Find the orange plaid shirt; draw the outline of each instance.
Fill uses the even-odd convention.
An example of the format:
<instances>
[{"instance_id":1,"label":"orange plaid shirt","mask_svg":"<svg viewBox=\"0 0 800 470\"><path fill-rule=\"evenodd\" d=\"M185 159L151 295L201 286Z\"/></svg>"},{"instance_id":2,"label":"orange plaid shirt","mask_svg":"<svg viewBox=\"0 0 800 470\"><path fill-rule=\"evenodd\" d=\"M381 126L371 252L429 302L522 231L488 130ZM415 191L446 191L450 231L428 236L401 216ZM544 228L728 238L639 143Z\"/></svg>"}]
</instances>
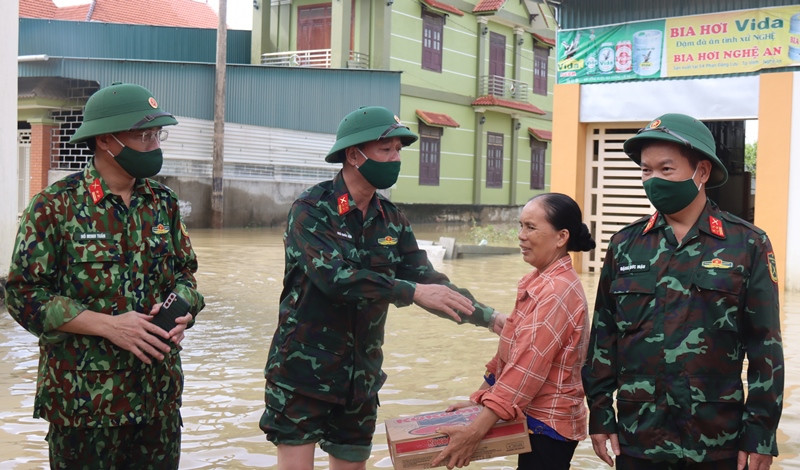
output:
<instances>
[{"instance_id":1,"label":"orange plaid shirt","mask_svg":"<svg viewBox=\"0 0 800 470\"><path fill-rule=\"evenodd\" d=\"M515 309L505 324L496 355L486 366L488 372L495 375L495 385L472 394L471 400L489 408L502 419L509 420L523 419L523 413L545 423L567 439L582 440L587 436L587 411L581 379L581 370L587 354L589 323L585 293L569 255L556 261L541 273L536 270L520 279Z\"/></svg>"}]
</instances>

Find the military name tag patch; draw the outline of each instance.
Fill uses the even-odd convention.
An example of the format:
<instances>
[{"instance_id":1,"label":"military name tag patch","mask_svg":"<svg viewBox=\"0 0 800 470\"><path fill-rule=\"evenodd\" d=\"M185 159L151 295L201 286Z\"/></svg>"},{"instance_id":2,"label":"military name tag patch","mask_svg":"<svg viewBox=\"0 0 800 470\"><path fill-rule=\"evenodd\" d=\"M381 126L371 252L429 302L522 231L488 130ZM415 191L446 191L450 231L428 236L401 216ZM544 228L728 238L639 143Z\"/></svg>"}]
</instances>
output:
<instances>
[{"instance_id":1,"label":"military name tag patch","mask_svg":"<svg viewBox=\"0 0 800 470\"><path fill-rule=\"evenodd\" d=\"M715 258L709 261L707 260L702 262L701 265L703 268L710 269L731 269L733 266L733 262L728 261L724 261L719 258Z\"/></svg>"},{"instance_id":2,"label":"military name tag patch","mask_svg":"<svg viewBox=\"0 0 800 470\"><path fill-rule=\"evenodd\" d=\"M641 272L649 271L650 267L650 262L642 262L640 263L633 263L625 265L620 265L618 269L619 273L622 274Z\"/></svg>"},{"instance_id":3,"label":"military name tag patch","mask_svg":"<svg viewBox=\"0 0 800 470\"><path fill-rule=\"evenodd\" d=\"M352 239L353 238L351 234L344 232L340 231L336 231L336 234L341 237L348 239Z\"/></svg>"},{"instance_id":4,"label":"military name tag patch","mask_svg":"<svg viewBox=\"0 0 800 470\"><path fill-rule=\"evenodd\" d=\"M395 245L399 242L398 241L397 239L392 237L393 236L386 236L386 237L379 239L378 242L381 245L386 246L391 245Z\"/></svg>"},{"instance_id":5,"label":"military name tag patch","mask_svg":"<svg viewBox=\"0 0 800 470\"><path fill-rule=\"evenodd\" d=\"M110 238L109 234L105 233L81 233L77 235L76 240L81 241L106 240Z\"/></svg>"}]
</instances>

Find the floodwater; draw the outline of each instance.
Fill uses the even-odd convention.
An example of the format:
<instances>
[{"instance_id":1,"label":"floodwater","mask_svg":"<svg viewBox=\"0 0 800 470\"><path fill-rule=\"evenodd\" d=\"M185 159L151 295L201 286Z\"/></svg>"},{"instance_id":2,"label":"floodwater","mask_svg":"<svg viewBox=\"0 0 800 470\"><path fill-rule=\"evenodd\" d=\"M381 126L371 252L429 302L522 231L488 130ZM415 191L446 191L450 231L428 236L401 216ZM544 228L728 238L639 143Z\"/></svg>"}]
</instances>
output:
<instances>
[{"instance_id":1,"label":"floodwater","mask_svg":"<svg viewBox=\"0 0 800 470\"><path fill-rule=\"evenodd\" d=\"M200 265L198 284L208 303L194 328L188 331L182 354L185 375L181 469L276 468L276 448L266 441L257 424L263 408L263 370L267 349L275 327L283 268L283 249L280 229L194 230L191 234ZM453 324L413 306L400 309L391 307L386 333L384 369L389 377L380 394L379 422L406 415L443 410L451 402L464 399L481 384L485 363L495 353L497 337L483 328ZM36 376L38 350L33 337L16 324L4 311L0 316L0 469L47 469L46 422L31 418ZM518 279L531 269L517 254L442 261L436 266L460 286L469 288L477 298L505 313L512 308ZM787 371L784 410L778 437L781 456L774 462L773 469L800 469L800 360L800 292L784 295L783 329ZM383 427L379 424L368 468L391 468ZM598 469L609 468L595 457L588 439L578 445L572 469ZM469 468L496 469L515 468L516 456L474 462ZM438 227L417 227L417 238L437 239L442 232ZM595 291L595 277L583 276L584 285L591 307ZM316 467L327 468L327 456L317 450Z\"/></svg>"}]
</instances>

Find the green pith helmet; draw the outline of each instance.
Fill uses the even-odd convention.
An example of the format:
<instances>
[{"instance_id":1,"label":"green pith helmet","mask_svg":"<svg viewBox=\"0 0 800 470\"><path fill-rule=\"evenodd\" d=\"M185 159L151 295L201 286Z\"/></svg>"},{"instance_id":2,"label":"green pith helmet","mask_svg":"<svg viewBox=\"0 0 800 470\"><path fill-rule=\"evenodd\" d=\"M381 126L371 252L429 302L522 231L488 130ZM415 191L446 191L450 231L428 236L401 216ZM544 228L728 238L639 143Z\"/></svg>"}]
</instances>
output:
<instances>
[{"instance_id":1,"label":"green pith helmet","mask_svg":"<svg viewBox=\"0 0 800 470\"><path fill-rule=\"evenodd\" d=\"M339 125L337 131L337 139L324 161L331 163L343 162L345 158L344 151L348 147L385 138L400 137L403 146L407 146L418 140L418 136L401 124L400 119L386 108L378 106L362 107L346 115Z\"/></svg>"},{"instance_id":2,"label":"green pith helmet","mask_svg":"<svg viewBox=\"0 0 800 470\"><path fill-rule=\"evenodd\" d=\"M70 139L70 143L81 142L91 137L130 130L134 130L178 124L173 115L160 109L150 90L136 84L115 83L96 92L87 101L84 110L83 122Z\"/></svg>"},{"instance_id":3,"label":"green pith helmet","mask_svg":"<svg viewBox=\"0 0 800 470\"><path fill-rule=\"evenodd\" d=\"M646 140L660 140L677 143L698 151L712 163L712 171L706 184L707 188L719 187L728 180L728 171L715 152L716 146L714 138L709 129L700 121L692 117L682 114L673 113L663 115L653 120L646 126L638 131L637 135L626 140L623 145L623 150L637 165L641 165L641 149Z\"/></svg>"}]
</instances>

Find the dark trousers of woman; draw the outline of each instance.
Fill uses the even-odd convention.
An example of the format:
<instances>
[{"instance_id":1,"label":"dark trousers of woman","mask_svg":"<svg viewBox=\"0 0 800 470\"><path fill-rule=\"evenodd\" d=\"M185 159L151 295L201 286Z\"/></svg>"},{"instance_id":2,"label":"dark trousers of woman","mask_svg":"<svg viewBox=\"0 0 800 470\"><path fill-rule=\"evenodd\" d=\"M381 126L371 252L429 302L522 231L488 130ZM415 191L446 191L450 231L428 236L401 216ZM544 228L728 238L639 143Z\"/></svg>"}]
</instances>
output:
<instances>
[{"instance_id":1,"label":"dark trousers of woman","mask_svg":"<svg viewBox=\"0 0 800 470\"><path fill-rule=\"evenodd\" d=\"M697 463L693 462L656 462L646 459L641 459L623 455L616 457L615 466L617 470L737 470L737 459L735 458L717 461Z\"/></svg>"},{"instance_id":2,"label":"dark trousers of woman","mask_svg":"<svg viewBox=\"0 0 800 470\"><path fill-rule=\"evenodd\" d=\"M570 463L578 443L579 442L570 440L564 441L556 440L541 434L529 434L532 452L519 455L517 470L566 470L570 468Z\"/></svg>"}]
</instances>

